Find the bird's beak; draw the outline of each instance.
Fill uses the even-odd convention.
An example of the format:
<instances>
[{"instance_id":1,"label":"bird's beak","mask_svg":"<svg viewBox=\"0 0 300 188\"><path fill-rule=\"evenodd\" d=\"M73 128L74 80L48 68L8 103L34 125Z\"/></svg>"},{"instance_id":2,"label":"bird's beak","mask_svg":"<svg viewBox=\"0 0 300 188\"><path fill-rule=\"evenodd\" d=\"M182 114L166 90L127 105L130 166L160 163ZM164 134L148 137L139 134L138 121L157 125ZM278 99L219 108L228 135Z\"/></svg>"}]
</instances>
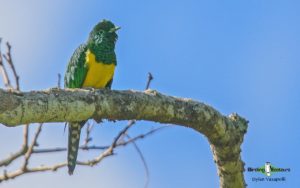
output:
<instances>
[{"instance_id":1,"label":"bird's beak","mask_svg":"<svg viewBox=\"0 0 300 188\"><path fill-rule=\"evenodd\" d=\"M116 26L116 27L113 28L109 31L110 33L115 32L121 28L121 27Z\"/></svg>"}]
</instances>

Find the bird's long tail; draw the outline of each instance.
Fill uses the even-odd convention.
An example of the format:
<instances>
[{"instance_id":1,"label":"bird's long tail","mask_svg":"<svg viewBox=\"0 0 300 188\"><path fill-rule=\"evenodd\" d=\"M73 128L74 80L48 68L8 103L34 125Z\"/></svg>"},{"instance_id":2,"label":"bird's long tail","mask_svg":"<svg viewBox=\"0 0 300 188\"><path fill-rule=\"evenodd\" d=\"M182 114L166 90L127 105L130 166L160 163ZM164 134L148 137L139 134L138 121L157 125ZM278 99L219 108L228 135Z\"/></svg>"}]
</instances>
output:
<instances>
[{"instance_id":1,"label":"bird's long tail","mask_svg":"<svg viewBox=\"0 0 300 188\"><path fill-rule=\"evenodd\" d=\"M78 152L80 137L81 128L82 128L86 121L82 121L84 122L70 122L69 125L68 145L68 154L67 158L68 162L68 169L69 175L72 175L74 171L76 164Z\"/></svg>"}]
</instances>

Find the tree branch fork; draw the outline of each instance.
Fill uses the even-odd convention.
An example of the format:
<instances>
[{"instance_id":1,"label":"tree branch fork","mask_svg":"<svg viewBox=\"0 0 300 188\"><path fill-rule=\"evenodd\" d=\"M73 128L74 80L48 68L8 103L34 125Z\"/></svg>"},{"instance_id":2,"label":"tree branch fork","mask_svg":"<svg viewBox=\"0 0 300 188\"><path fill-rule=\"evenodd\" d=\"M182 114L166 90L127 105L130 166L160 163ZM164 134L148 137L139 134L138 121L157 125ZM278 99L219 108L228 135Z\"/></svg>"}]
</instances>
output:
<instances>
[{"instance_id":1,"label":"tree branch fork","mask_svg":"<svg viewBox=\"0 0 300 188\"><path fill-rule=\"evenodd\" d=\"M0 89L0 123L10 127L31 123L62 122L79 121L87 119L93 119L99 122L101 119L118 120L128 120L132 119L139 120L144 120L179 125L191 128L203 134L208 138L213 154L215 163L217 164L221 187L244 187L245 185L243 173L244 169L244 164L240 156L242 142L247 129L248 121L236 114L232 114L228 116L224 116L216 110L208 105L190 99L180 98L164 95L154 90L138 91L128 90L122 91L103 89L98 90L76 89L61 89L53 88L48 90L24 92Z\"/></svg>"}]
</instances>

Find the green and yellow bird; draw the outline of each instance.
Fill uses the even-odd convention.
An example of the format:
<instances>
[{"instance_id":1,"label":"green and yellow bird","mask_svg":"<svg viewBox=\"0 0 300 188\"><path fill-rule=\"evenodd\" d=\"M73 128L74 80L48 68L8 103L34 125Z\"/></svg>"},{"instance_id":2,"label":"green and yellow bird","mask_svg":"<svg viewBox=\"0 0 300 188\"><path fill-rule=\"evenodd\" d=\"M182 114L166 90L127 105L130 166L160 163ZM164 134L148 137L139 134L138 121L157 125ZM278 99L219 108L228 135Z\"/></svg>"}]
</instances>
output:
<instances>
[{"instance_id":1,"label":"green and yellow bird","mask_svg":"<svg viewBox=\"0 0 300 188\"><path fill-rule=\"evenodd\" d=\"M115 68L117 64L116 55L114 50L116 42L118 37L116 32L119 28L114 25L111 21L103 20L96 25L90 33L88 39L86 43L82 44L76 49L71 58L68 65L67 70L65 74L64 83L66 88L94 88L98 89L103 88L111 88ZM68 162L68 171L71 176L74 171L76 164L79 145L80 136L81 128L83 127L87 120L79 122L68 122L69 129L68 144L68 154L67 158Z\"/></svg>"}]
</instances>

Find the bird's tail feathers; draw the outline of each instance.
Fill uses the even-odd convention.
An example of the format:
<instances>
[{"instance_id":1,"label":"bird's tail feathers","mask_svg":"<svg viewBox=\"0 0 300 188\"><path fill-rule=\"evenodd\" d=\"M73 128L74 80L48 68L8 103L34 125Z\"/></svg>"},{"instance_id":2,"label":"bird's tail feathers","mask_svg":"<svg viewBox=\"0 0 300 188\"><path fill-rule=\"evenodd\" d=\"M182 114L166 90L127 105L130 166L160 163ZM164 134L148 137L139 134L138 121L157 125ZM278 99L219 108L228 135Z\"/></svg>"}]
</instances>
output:
<instances>
[{"instance_id":1,"label":"bird's tail feathers","mask_svg":"<svg viewBox=\"0 0 300 188\"><path fill-rule=\"evenodd\" d=\"M79 147L80 135L81 129L85 123L86 121L82 122L70 122L69 125L68 145L68 155L67 159L68 161L68 169L69 175L72 175L74 171L76 164L78 152Z\"/></svg>"}]
</instances>

